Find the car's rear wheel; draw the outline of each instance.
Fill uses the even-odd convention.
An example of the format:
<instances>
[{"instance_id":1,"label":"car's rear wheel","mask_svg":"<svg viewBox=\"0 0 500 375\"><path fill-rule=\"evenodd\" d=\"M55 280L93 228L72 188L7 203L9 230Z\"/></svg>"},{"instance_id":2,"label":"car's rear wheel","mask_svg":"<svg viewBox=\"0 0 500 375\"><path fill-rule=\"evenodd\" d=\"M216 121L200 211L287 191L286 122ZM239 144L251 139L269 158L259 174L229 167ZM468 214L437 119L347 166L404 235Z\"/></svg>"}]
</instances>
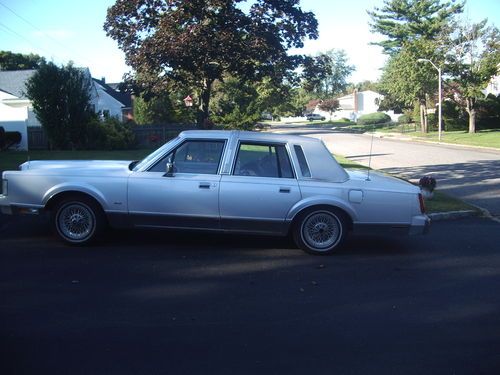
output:
<instances>
[{"instance_id":1,"label":"car's rear wheel","mask_svg":"<svg viewBox=\"0 0 500 375\"><path fill-rule=\"evenodd\" d=\"M53 210L52 221L55 231L62 240L70 244L77 245L82 245L87 244L93 241L102 233L105 223L104 215L101 208L96 202L89 198L82 196L76 197L67 197L58 202Z\"/></svg>"},{"instance_id":2,"label":"car's rear wheel","mask_svg":"<svg viewBox=\"0 0 500 375\"><path fill-rule=\"evenodd\" d=\"M313 208L300 214L295 223L293 231L294 240L298 247L309 253L317 255L326 255L335 252L340 246L344 240L347 234L347 218L345 214L339 210L331 208Z\"/></svg>"}]
</instances>

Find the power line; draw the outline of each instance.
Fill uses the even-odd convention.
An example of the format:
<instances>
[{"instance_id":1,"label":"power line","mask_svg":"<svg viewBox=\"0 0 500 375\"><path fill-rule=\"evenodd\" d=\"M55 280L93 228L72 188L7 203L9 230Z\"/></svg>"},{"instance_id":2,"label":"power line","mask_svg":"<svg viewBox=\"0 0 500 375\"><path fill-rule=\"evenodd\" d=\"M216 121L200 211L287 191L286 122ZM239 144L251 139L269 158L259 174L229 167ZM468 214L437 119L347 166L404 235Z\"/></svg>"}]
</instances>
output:
<instances>
[{"instance_id":1,"label":"power line","mask_svg":"<svg viewBox=\"0 0 500 375\"><path fill-rule=\"evenodd\" d=\"M49 39L64 49L69 51L73 53L90 65L91 61L74 50L63 44L59 41L53 38L24 17L20 15L9 7L4 4L0 1L0 5L2 6L31 27L39 32L48 39ZM33 45L31 42L30 42L25 38L14 32L15 34L19 36ZM7 28L4 24L3 26ZM49 54L53 54L51 53L49 52Z\"/></svg>"},{"instance_id":2,"label":"power line","mask_svg":"<svg viewBox=\"0 0 500 375\"><path fill-rule=\"evenodd\" d=\"M33 47L37 49L40 49L47 53L49 55L53 54L50 52L38 45L38 46L31 42L31 41L15 31L6 25L0 22L0 26L3 27L4 31L21 39L29 44Z\"/></svg>"}]
</instances>

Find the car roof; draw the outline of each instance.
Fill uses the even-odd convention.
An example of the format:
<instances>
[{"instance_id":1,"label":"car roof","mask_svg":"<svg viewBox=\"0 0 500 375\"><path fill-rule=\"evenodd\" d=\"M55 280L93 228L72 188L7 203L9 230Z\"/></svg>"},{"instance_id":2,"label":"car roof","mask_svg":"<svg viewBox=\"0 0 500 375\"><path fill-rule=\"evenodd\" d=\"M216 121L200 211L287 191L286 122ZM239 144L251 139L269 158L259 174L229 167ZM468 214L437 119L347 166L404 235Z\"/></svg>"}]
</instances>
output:
<instances>
[{"instance_id":1,"label":"car roof","mask_svg":"<svg viewBox=\"0 0 500 375\"><path fill-rule=\"evenodd\" d=\"M179 134L180 137L185 138L209 138L213 139L220 138L229 138L234 135L237 138L246 140L265 141L284 142L301 144L308 143L321 143L320 139L295 135L281 134L262 132L231 130L187 130Z\"/></svg>"}]
</instances>

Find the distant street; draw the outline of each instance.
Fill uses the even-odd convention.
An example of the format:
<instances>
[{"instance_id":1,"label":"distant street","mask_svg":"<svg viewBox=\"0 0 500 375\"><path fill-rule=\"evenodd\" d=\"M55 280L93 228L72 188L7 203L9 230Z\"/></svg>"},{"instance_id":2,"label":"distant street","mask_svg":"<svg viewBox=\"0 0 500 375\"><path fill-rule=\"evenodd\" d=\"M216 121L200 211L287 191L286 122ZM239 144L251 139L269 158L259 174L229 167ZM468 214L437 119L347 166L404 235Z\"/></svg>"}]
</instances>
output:
<instances>
[{"instance_id":1,"label":"distant street","mask_svg":"<svg viewBox=\"0 0 500 375\"><path fill-rule=\"evenodd\" d=\"M494 151L461 147L449 145L402 141L393 139L374 137L373 142L371 165L372 168L400 175L406 178L416 180L425 175L431 175L435 177L438 183L438 189L467 202L486 209L494 216L500 217L500 151ZM290 126L288 127L275 127L272 131L306 135L322 139L333 153L342 155L353 161L368 166L372 137L368 135L347 133L325 129L311 129L310 127Z\"/></svg>"}]
</instances>

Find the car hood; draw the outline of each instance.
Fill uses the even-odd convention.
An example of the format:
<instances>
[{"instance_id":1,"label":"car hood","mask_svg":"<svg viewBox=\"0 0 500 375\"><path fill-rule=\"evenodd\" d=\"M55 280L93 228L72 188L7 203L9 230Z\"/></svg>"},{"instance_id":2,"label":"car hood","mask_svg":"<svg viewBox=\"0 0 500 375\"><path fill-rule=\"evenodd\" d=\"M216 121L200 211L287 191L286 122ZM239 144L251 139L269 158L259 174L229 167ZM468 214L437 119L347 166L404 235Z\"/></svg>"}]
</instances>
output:
<instances>
[{"instance_id":1,"label":"car hood","mask_svg":"<svg viewBox=\"0 0 500 375\"><path fill-rule=\"evenodd\" d=\"M125 171L129 170L130 161L102 160L80 160L76 161L60 160L51 160L49 161L29 161L24 163L19 167L23 171L31 171L35 172L38 171L49 174L57 173L58 174L62 173L67 174L102 174Z\"/></svg>"},{"instance_id":2,"label":"car hood","mask_svg":"<svg viewBox=\"0 0 500 375\"><path fill-rule=\"evenodd\" d=\"M368 170L346 170L349 176L349 179L354 182L358 182L362 187L367 188L371 187L383 190L410 193L417 193L421 190L416 186L404 180L386 175L382 173L370 170L368 179Z\"/></svg>"}]
</instances>

